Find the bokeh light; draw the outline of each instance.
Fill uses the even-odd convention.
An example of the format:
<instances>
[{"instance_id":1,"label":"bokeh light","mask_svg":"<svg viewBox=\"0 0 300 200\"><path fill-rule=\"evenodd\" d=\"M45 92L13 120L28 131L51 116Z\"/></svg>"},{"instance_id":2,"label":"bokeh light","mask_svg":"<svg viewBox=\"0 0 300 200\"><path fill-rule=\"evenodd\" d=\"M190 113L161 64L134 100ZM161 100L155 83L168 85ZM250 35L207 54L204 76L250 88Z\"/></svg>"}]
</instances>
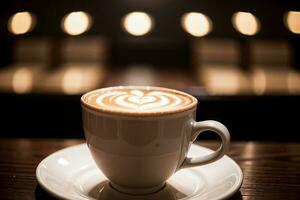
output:
<instances>
[{"instance_id":1,"label":"bokeh light","mask_svg":"<svg viewBox=\"0 0 300 200\"><path fill-rule=\"evenodd\" d=\"M8 30L12 33L17 35L22 34L24 34L30 31L34 28L36 21L35 17L32 13L28 12L19 12L10 17L10 18L8 22Z\"/></svg>"},{"instance_id":2,"label":"bokeh light","mask_svg":"<svg viewBox=\"0 0 300 200\"><path fill-rule=\"evenodd\" d=\"M25 68L20 68L16 70L13 76L12 81L12 86L15 93L21 93L19 94L27 93L31 91L33 86L33 75L32 71L24 67Z\"/></svg>"},{"instance_id":3,"label":"bokeh light","mask_svg":"<svg viewBox=\"0 0 300 200\"><path fill-rule=\"evenodd\" d=\"M285 15L284 20L284 22L286 26L291 32L296 34L300 34L300 12L298 11L290 11Z\"/></svg>"},{"instance_id":4,"label":"bokeh light","mask_svg":"<svg viewBox=\"0 0 300 200\"><path fill-rule=\"evenodd\" d=\"M122 21L122 25L125 30L130 34L136 36L141 36L146 34L150 32L153 27L153 21L152 17L148 14L144 12L133 12L126 15L125 16Z\"/></svg>"},{"instance_id":5,"label":"bokeh light","mask_svg":"<svg viewBox=\"0 0 300 200\"><path fill-rule=\"evenodd\" d=\"M232 18L232 22L235 29L242 34L250 36L254 35L258 33L260 29L260 23L257 17L256 17L252 14L248 12L238 12L234 14Z\"/></svg>"},{"instance_id":6,"label":"bokeh light","mask_svg":"<svg viewBox=\"0 0 300 200\"><path fill-rule=\"evenodd\" d=\"M62 70L58 71L57 76L60 77L61 89L65 94L80 94L87 91L97 88L98 84L103 80L104 72L98 65L92 66L94 65L86 64L88 65L82 64L72 64L62 67Z\"/></svg>"},{"instance_id":7,"label":"bokeh light","mask_svg":"<svg viewBox=\"0 0 300 200\"><path fill-rule=\"evenodd\" d=\"M191 13L187 13L182 16L181 23L184 30L190 34L196 37L200 37L208 34L212 29L212 23L209 17L208 17L201 13L193 12L189 12Z\"/></svg>"},{"instance_id":8,"label":"bokeh light","mask_svg":"<svg viewBox=\"0 0 300 200\"><path fill-rule=\"evenodd\" d=\"M83 81L84 77L83 76L82 70L81 70L78 68L70 68L70 69L66 71L63 77L62 81L62 85L63 91L67 94L74 94L78 93L82 91Z\"/></svg>"},{"instance_id":9,"label":"bokeh light","mask_svg":"<svg viewBox=\"0 0 300 200\"><path fill-rule=\"evenodd\" d=\"M267 84L267 79L266 74L264 70L258 68L253 71L252 84L253 82L253 90L256 95L262 95L266 92Z\"/></svg>"},{"instance_id":10,"label":"bokeh light","mask_svg":"<svg viewBox=\"0 0 300 200\"><path fill-rule=\"evenodd\" d=\"M295 94L299 95L300 93L300 72L296 71L297 70L293 70L288 73L288 90L290 94Z\"/></svg>"},{"instance_id":11,"label":"bokeh light","mask_svg":"<svg viewBox=\"0 0 300 200\"><path fill-rule=\"evenodd\" d=\"M88 30L91 26L92 24L92 20L91 16L87 13L82 11L77 11L79 12L72 12L68 14L63 18L62 23L62 28L64 31L66 33L70 35L78 35L82 34Z\"/></svg>"}]
</instances>

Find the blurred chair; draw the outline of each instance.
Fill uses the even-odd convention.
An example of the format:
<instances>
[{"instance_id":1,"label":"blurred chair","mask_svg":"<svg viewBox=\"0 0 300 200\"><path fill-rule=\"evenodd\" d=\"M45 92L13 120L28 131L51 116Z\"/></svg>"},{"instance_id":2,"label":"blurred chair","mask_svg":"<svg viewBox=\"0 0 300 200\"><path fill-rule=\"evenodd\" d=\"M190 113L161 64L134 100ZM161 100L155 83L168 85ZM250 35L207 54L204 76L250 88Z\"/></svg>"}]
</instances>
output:
<instances>
[{"instance_id":1,"label":"blurred chair","mask_svg":"<svg viewBox=\"0 0 300 200\"><path fill-rule=\"evenodd\" d=\"M26 64L34 66L44 67L44 68L48 66L50 64L51 60L51 40L47 38L22 38L24 39L19 39L16 43L14 47L12 57L13 61L13 65L21 65Z\"/></svg>"},{"instance_id":2,"label":"blurred chair","mask_svg":"<svg viewBox=\"0 0 300 200\"><path fill-rule=\"evenodd\" d=\"M70 37L63 39L61 44L60 59L60 65L54 67L54 69L47 74L44 78L43 84L40 85L39 90L42 91L54 93L76 94L80 94L98 87L102 84L105 76L105 70L104 66L106 65L108 50L108 44L106 40L101 37L97 36L84 36L80 37Z\"/></svg>"},{"instance_id":3,"label":"blurred chair","mask_svg":"<svg viewBox=\"0 0 300 200\"><path fill-rule=\"evenodd\" d=\"M253 65L258 65L262 67L263 68L270 68L268 67L277 68L287 68L291 66L292 56L292 51L290 46L288 42L287 41L279 40L270 40L256 39L252 39L249 43L249 47L250 63L253 67Z\"/></svg>"},{"instance_id":4,"label":"blurred chair","mask_svg":"<svg viewBox=\"0 0 300 200\"><path fill-rule=\"evenodd\" d=\"M63 40L62 42L61 57L62 64L83 63L86 64L99 64L99 63L103 64L107 61L108 53L108 42L103 37L97 36L83 36L81 37L69 37Z\"/></svg>"},{"instance_id":5,"label":"blurred chair","mask_svg":"<svg viewBox=\"0 0 300 200\"><path fill-rule=\"evenodd\" d=\"M239 66L240 53L239 48L239 43L233 40L227 39L198 39L193 42L193 59L194 67L196 71L197 79L203 84L210 94L225 95L243 94L247 94L251 92L251 88L250 81L247 75Z\"/></svg>"},{"instance_id":6,"label":"blurred chair","mask_svg":"<svg viewBox=\"0 0 300 200\"><path fill-rule=\"evenodd\" d=\"M298 89L296 83L300 83L298 72L292 68L292 49L287 41L277 40L260 40L256 39L249 42L249 56L250 68L252 73L251 77L252 81L252 86L255 93L259 95L266 94L280 94L297 93Z\"/></svg>"},{"instance_id":7,"label":"blurred chair","mask_svg":"<svg viewBox=\"0 0 300 200\"><path fill-rule=\"evenodd\" d=\"M31 92L39 81L41 73L48 67L51 61L51 40L47 38L23 38L16 41L13 47L12 54L12 63L4 68L0 70L0 90L8 92L22 93L26 93Z\"/></svg>"}]
</instances>

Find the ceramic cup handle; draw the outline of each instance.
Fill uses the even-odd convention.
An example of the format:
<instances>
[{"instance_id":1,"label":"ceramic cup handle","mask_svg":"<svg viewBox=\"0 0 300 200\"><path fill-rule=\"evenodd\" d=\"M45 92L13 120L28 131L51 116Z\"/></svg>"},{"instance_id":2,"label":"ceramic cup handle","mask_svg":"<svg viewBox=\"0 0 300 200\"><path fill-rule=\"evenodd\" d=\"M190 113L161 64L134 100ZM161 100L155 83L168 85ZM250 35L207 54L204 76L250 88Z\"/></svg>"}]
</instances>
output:
<instances>
[{"instance_id":1,"label":"ceramic cup handle","mask_svg":"<svg viewBox=\"0 0 300 200\"><path fill-rule=\"evenodd\" d=\"M215 161L219 159L224 156L224 155L228 149L230 144L230 135L228 130L224 125L219 122L211 120L207 120L207 121L196 122L192 122L192 142L196 139L199 134L205 131L212 131L216 133L221 137L222 143L220 147L214 152L208 155L199 157L186 158L181 167L182 168L197 166L198 166L210 163Z\"/></svg>"}]
</instances>

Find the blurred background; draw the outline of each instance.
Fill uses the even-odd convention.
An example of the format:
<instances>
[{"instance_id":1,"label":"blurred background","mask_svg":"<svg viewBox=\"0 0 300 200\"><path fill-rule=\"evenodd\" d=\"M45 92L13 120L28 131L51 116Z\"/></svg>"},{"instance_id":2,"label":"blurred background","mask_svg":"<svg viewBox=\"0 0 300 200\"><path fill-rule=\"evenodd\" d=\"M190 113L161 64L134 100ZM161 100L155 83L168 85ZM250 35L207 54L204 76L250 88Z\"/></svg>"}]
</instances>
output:
<instances>
[{"instance_id":1,"label":"blurred background","mask_svg":"<svg viewBox=\"0 0 300 200\"><path fill-rule=\"evenodd\" d=\"M197 97L199 101L197 120L212 119L221 121L230 129L233 140L300 140L300 3L292 0L257 1L247 0L242 1L192 0L121 0L102 1L64 0L41 1L35 0L2 0L0 4L0 82L1 122L0 137L83 137L81 118L80 97L85 92L106 86L121 85L149 85L169 87L185 91Z\"/></svg>"}]
</instances>

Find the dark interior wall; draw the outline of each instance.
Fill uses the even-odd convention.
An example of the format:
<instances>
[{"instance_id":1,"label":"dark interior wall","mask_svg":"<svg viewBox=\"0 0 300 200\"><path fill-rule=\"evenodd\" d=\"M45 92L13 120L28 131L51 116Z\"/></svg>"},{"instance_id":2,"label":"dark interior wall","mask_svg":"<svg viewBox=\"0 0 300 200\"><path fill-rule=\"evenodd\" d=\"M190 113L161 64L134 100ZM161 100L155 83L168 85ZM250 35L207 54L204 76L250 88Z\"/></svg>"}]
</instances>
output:
<instances>
[{"instance_id":1,"label":"dark interior wall","mask_svg":"<svg viewBox=\"0 0 300 200\"><path fill-rule=\"evenodd\" d=\"M209 16L213 23L213 30L207 37L225 37L234 38L238 40L247 40L249 37L244 36L235 31L231 23L231 18L233 13L239 11L249 11L256 15L260 20L262 27L260 32L255 36L250 38L269 38L273 39L282 38L289 40L293 43L297 54L299 53L299 36L291 33L285 28L283 21L283 14L290 10L300 10L299 2L292 0L285 1L279 0L270 1L266 0L255 1L251 0L240 1L236 0L219 1L217 0L167 0L163 1L143 0L125 0L121 1L117 0L106 1L62 0L45 1L33 0L28 0L24 1L20 0L6 0L0 2L0 40L1 44L0 51L1 55L0 66L6 65L9 61L9 50L14 40L19 37L36 36L50 36L61 40L65 35L61 29L61 20L64 15L72 11L77 11L82 10L90 13L93 18L93 25L87 34L99 34L104 36L112 41L111 62L113 66L132 64L136 62L157 65L161 65L184 66L189 65L189 42L191 37L181 29L180 18L184 13L194 11L203 13ZM155 23L155 27L151 33L142 37L134 37L123 31L120 24L123 16L132 11L145 11L153 16ZM7 22L10 16L19 11L32 11L37 17L37 27L31 32L21 36L13 36L7 30Z\"/></svg>"}]
</instances>

